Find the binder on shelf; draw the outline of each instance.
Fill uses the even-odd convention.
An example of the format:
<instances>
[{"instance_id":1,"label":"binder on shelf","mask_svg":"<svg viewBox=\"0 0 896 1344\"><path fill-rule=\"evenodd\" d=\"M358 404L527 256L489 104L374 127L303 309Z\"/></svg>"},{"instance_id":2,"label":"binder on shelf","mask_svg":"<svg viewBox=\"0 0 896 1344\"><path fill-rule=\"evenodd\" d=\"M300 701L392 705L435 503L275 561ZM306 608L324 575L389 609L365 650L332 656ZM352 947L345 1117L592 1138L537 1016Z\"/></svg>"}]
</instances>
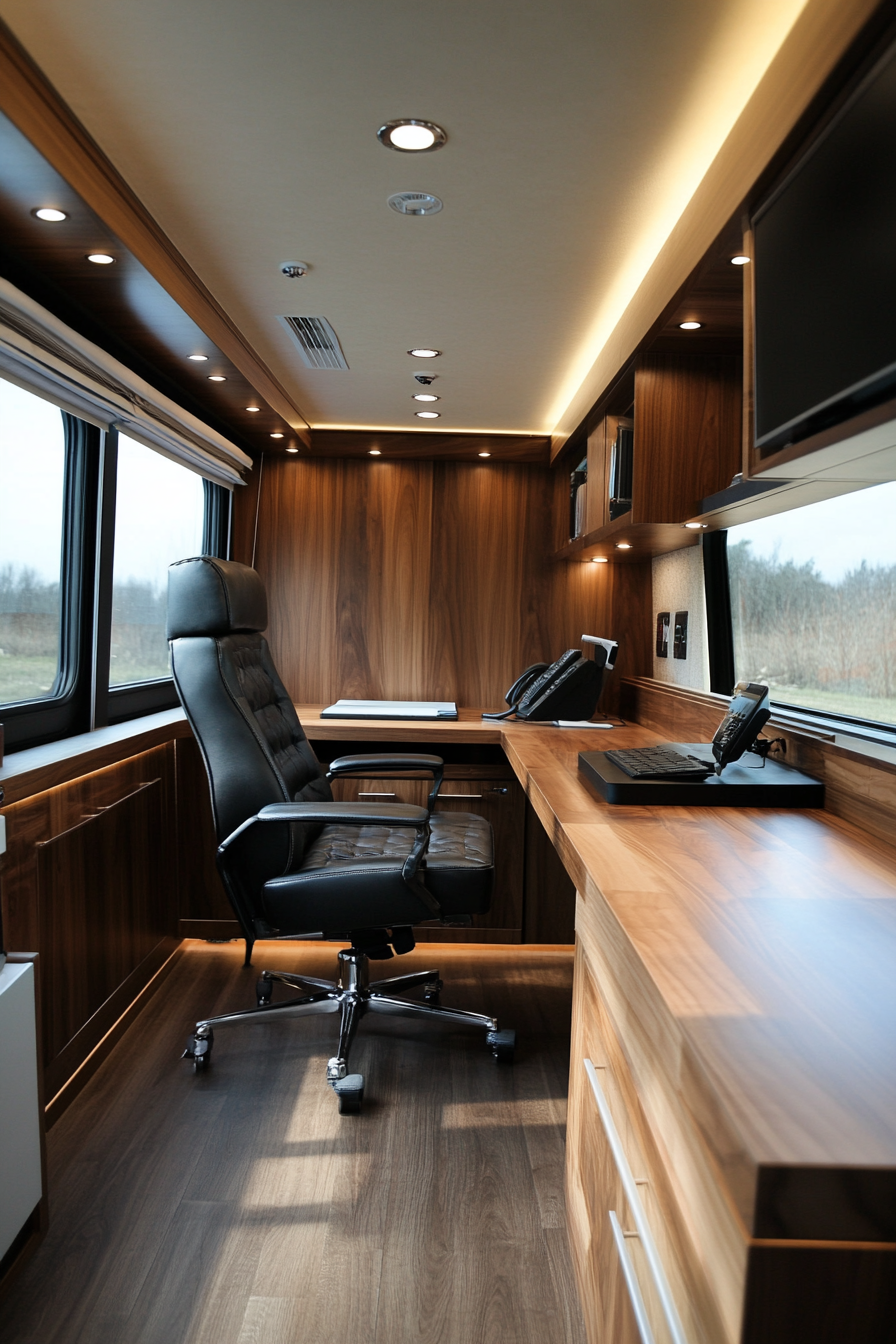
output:
<instances>
[{"instance_id":1,"label":"binder on shelf","mask_svg":"<svg viewBox=\"0 0 896 1344\"><path fill-rule=\"evenodd\" d=\"M570 515L569 532L570 540L574 540L582 531L584 527L584 513L585 501L584 488L587 478L587 459L583 459L570 475ZM579 501L580 492L583 492L581 498L581 505Z\"/></svg>"}]
</instances>

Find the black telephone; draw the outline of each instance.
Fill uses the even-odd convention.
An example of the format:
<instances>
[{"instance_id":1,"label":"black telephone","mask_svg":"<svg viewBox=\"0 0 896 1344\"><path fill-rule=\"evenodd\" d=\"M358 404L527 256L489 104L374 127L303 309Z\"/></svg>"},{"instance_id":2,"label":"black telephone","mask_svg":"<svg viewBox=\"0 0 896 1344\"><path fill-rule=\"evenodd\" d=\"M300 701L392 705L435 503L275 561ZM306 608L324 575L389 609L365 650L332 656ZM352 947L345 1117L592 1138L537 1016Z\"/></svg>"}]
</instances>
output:
<instances>
[{"instance_id":1,"label":"black telephone","mask_svg":"<svg viewBox=\"0 0 896 1344\"><path fill-rule=\"evenodd\" d=\"M728 710L712 739L712 749L716 764L716 774L720 774L727 764L738 759L751 748L761 730L771 716L769 704L769 688L763 684L740 682L734 688Z\"/></svg>"},{"instance_id":2,"label":"black telephone","mask_svg":"<svg viewBox=\"0 0 896 1344\"><path fill-rule=\"evenodd\" d=\"M595 711L603 685L604 671L613 668L617 646L610 641L594 642L595 650L594 659L586 659L579 649L569 649L552 664L538 663L532 665L521 674L505 694L505 701L510 707L507 711L483 714L482 718L505 719L515 714L519 719L533 721L550 721L556 719L588 719Z\"/></svg>"}]
</instances>

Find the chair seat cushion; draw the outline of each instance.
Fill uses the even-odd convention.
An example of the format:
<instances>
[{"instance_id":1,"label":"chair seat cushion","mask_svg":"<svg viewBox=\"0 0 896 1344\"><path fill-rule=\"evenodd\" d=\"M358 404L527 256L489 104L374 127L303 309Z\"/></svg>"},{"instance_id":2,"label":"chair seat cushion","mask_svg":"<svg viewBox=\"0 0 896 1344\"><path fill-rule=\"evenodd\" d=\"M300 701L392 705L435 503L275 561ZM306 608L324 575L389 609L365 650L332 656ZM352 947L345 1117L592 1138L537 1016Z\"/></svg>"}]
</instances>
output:
<instances>
[{"instance_id":1,"label":"chair seat cushion","mask_svg":"<svg viewBox=\"0 0 896 1344\"><path fill-rule=\"evenodd\" d=\"M418 923L434 916L401 878L401 865L413 845L416 833L409 827L333 825L324 827L305 855L298 871L267 881L263 889L269 921L282 930L316 927L328 931L383 924ZM441 907L440 914L451 918L485 912L489 908L494 871L492 826L482 817L466 813L435 813L431 818L431 832L423 883Z\"/></svg>"}]
</instances>

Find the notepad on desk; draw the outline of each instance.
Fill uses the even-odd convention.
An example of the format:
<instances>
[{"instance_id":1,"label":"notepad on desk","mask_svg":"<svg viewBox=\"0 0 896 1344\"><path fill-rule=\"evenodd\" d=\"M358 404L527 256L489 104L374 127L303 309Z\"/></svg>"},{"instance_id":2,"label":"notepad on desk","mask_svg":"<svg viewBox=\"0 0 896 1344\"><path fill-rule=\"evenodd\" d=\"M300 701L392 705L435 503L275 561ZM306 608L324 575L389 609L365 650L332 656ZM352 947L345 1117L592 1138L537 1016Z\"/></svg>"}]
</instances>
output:
<instances>
[{"instance_id":1,"label":"notepad on desk","mask_svg":"<svg viewBox=\"0 0 896 1344\"><path fill-rule=\"evenodd\" d=\"M456 702L341 699L322 711L320 718L448 720L456 720L458 716Z\"/></svg>"}]
</instances>

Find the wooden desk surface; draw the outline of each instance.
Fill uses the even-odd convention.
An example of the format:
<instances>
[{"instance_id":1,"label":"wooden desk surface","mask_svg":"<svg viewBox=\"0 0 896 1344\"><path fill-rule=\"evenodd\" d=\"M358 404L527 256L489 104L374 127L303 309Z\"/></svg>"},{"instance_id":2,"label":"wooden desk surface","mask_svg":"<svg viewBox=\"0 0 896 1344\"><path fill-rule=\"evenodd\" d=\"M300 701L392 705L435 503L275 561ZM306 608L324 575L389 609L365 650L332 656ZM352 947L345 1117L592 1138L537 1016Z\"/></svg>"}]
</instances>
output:
<instances>
[{"instance_id":1,"label":"wooden desk surface","mask_svg":"<svg viewBox=\"0 0 896 1344\"><path fill-rule=\"evenodd\" d=\"M896 851L823 811L609 806L579 777L578 751L656 743L658 734L636 727L584 731L484 721L472 710L451 723L319 720L319 706L297 706L310 740L500 743L581 896L581 914L609 948L627 1009L648 1023L665 1071L693 1118L748 1233L753 1235L896 1242ZM649 1095L651 1078L639 1080Z\"/></svg>"}]
</instances>

